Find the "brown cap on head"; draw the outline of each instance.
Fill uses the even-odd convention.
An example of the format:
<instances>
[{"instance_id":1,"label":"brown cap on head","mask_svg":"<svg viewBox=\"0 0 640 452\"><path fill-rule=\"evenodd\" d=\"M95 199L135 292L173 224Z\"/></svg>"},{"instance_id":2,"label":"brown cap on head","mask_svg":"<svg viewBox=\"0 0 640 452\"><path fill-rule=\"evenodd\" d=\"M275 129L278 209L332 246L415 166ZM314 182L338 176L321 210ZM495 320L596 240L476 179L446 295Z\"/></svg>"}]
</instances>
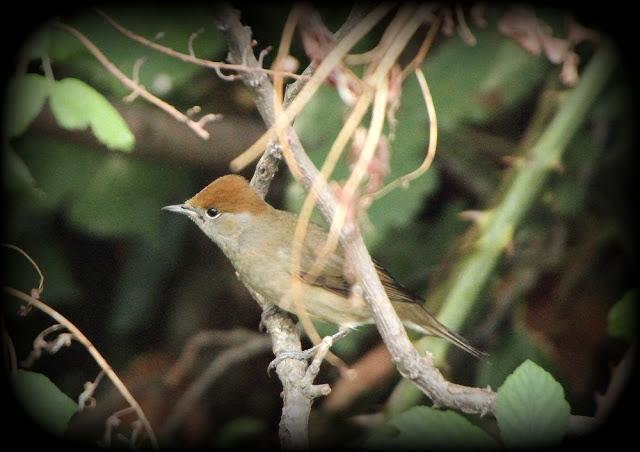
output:
<instances>
[{"instance_id":1,"label":"brown cap on head","mask_svg":"<svg viewBox=\"0 0 640 452\"><path fill-rule=\"evenodd\" d=\"M244 177L237 175L226 175L215 180L190 199L186 201L186 204L206 209L215 208L223 212L231 212L235 213L248 212L255 214L259 214L268 208L268 204L251 188L248 182Z\"/></svg>"}]
</instances>

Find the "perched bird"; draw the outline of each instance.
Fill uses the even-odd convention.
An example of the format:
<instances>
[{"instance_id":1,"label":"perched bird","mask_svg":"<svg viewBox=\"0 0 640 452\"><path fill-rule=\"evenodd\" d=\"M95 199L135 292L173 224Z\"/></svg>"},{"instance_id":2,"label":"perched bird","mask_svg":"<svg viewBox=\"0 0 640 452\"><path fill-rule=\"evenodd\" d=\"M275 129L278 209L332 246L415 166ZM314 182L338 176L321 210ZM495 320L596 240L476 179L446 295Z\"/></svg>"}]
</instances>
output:
<instances>
[{"instance_id":1,"label":"perched bird","mask_svg":"<svg viewBox=\"0 0 640 452\"><path fill-rule=\"evenodd\" d=\"M215 180L183 204L167 206L162 209L185 215L195 222L206 235L217 244L231 262L243 281L256 292L288 312L296 313L290 293L291 263L293 246L292 241L297 220L296 214L276 209L263 200L251 187L246 179L237 175L226 175ZM342 332L364 324L374 323L370 311L365 301L360 298L350 297L350 285L345 275L345 260L343 251L338 245L315 280L311 281L305 275L312 267L327 238L327 233L321 226L311 223L308 228L300 260L300 271L296 275L303 283L302 303L310 317L336 324ZM478 358L484 354L473 347L463 338L443 325L423 307L425 301L407 292L383 267L375 264L379 277L395 310L405 326L421 333L442 337Z\"/></svg>"}]
</instances>

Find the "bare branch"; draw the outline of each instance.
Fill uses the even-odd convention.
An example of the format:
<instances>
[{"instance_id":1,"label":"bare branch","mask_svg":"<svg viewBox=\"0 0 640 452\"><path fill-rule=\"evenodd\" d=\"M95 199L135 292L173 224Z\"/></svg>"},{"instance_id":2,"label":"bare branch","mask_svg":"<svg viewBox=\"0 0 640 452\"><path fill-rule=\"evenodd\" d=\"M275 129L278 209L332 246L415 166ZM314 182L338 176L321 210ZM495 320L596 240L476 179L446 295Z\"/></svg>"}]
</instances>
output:
<instances>
[{"instance_id":1,"label":"bare branch","mask_svg":"<svg viewBox=\"0 0 640 452\"><path fill-rule=\"evenodd\" d=\"M203 348L207 347L220 346L231 347L236 346L240 343L255 339L262 336L251 331L240 329L230 331L216 330L203 331L193 335L184 347L180 357L167 373L164 382L170 386L174 387L180 384L194 365L196 361L197 356Z\"/></svg>"},{"instance_id":2,"label":"bare branch","mask_svg":"<svg viewBox=\"0 0 640 452\"><path fill-rule=\"evenodd\" d=\"M103 370L101 370L94 381L89 381L84 384L84 389L78 398L79 411L82 411L87 408L94 408L96 404L96 401L93 395L98 386L105 374Z\"/></svg>"},{"instance_id":3,"label":"bare branch","mask_svg":"<svg viewBox=\"0 0 640 452\"><path fill-rule=\"evenodd\" d=\"M196 38L206 30L204 28L200 28L200 29L192 34L189 38L188 45L189 55L190 55L195 58L195 52L193 48L193 43Z\"/></svg>"},{"instance_id":4,"label":"bare branch","mask_svg":"<svg viewBox=\"0 0 640 452\"><path fill-rule=\"evenodd\" d=\"M142 159L167 160L201 168L213 169L217 167L221 171L228 167L228 162L238 154L240 149L248 147L264 132L265 128L259 118L248 118L240 115L226 114L222 120L202 126L211 131L215 126L215 140L203 140L182 124L173 120L168 120L165 112L147 103L137 103L125 105L123 101L114 101L113 105L123 117L136 138L136 151L130 155L134 159ZM58 137L65 140L81 144L100 152L104 152L103 146L91 131L69 131L58 126L52 113L47 109L43 109L34 122L33 129L50 137ZM238 134L237 130L242 130L243 134ZM187 115L194 119L187 110Z\"/></svg>"},{"instance_id":5,"label":"bare branch","mask_svg":"<svg viewBox=\"0 0 640 452\"><path fill-rule=\"evenodd\" d=\"M179 59L183 61L212 69L214 69L219 76L224 79L230 76L225 76L221 75L220 69L232 70L237 72L250 73L254 73L258 72L272 75L276 73L284 77L297 79L306 77L294 73L274 71L257 66L255 67L243 64L232 64L207 60L196 57L192 47L194 38L203 31L199 31L190 36L188 45L189 51L188 55L157 43L133 32L124 27L101 10L95 10L101 16L118 31L130 39L161 53ZM232 76L234 81L237 76Z\"/></svg>"},{"instance_id":6,"label":"bare branch","mask_svg":"<svg viewBox=\"0 0 640 452\"><path fill-rule=\"evenodd\" d=\"M31 296L34 298L39 299L44 289L44 276L41 270L31 256L19 247L11 244L7 244L3 243L2 246L11 249L15 250L21 254L29 261L40 277L38 287L31 290Z\"/></svg>"},{"instance_id":7,"label":"bare branch","mask_svg":"<svg viewBox=\"0 0 640 452\"><path fill-rule=\"evenodd\" d=\"M122 422L121 417L125 416L135 411L132 407L128 407L114 413L110 416L109 416L105 422L105 433L103 439L103 445L109 449L112 445L112 438L113 438L115 429L120 426ZM122 439L127 442L131 442L125 438ZM131 439L133 441L133 434Z\"/></svg>"},{"instance_id":8,"label":"bare branch","mask_svg":"<svg viewBox=\"0 0 640 452\"><path fill-rule=\"evenodd\" d=\"M342 228L339 237L354 277L361 287L365 298L371 310L377 326L401 374L412 381L439 406L455 408L465 412L482 414L495 412L496 397L492 390L466 387L447 382L439 371L434 367L430 356L421 357L411 343L380 282L357 225L351 224L349 228ZM273 117L272 95L257 94L254 100L267 125L277 124L277 128L286 127L286 136L298 169L301 174L301 182L307 190L316 189L319 209L327 221L332 221L338 209L339 204L325 182L321 181L319 172L304 150L294 130L287 126L308 99L318 83L312 78L298 96L280 118ZM345 53L337 53L333 62L328 56L320 66L327 65L321 75L325 76L333 66ZM224 10L226 19L239 22L237 16L229 11L228 5ZM261 87L264 93L269 91L268 80L261 80ZM225 22L228 42L232 43L234 36L228 32L229 22ZM268 134L253 147L263 147ZM343 40L332 52L336 52ZM245 34L249 33L247 29L243 29ZM323 81L321 76L315 80ZM321 71L319 66L316 76ZM287 360L278 365L282 366ZM305 89L307 95L303 96Z\"/></svg>"},{"instance_id":9,"label":"bare branch","mask_svg":"<svg viewBox=\"0 0 640 452\"><path fill-rule=\"evenodd\" d=\"M495 393L488 389L465 387L448 382L433 365L430 354L422 358L411 343L380 282L358 228L351 224L351 228L342 228L339 236L355 278L359 282L381 334L401 374L412 381L439 406L455 408L465 412L482 414L495 412L496 398ZM277 372L283 384L284 403L280 429L280 437L284 447L305 447L308 443L306 432L311 400L308 395L317 396L318 392L303 394L295 383L300 383L306 374L305 364L292 359L284 359L277 365ZM334 217L338 204L328 186L306 154L294 130L287 126L286 131L287 141L302 177L301 181L306 189L316 193L321 213L330 222ZM263 308L263 321L274 342L274 352L277 356L279 352L300 350L299 338L290 320L275 308L267 309L271 305L257 294L251 293ZM273 105L273 89L268 81L253 74L247 74L244 79L246 85L252 90L257 108L266 124L271 127L279 121L284 128L298 111L291 106L299 101L299 109L308 99L311 87L304 101L297 97L285 112L284 119L275 117ZM236 13L225 5L220 12L221 29L225 32L230 48L230 59L238 61L243 57L243 49L250 45L251 37L249 29L242 26ZM264 196L277 168L282 149L271 141L257 166L251 184ZM258 64L251 54L245 60L245 64ZM314 79L310 79L304 89L297 91L302 93ZM327 65L326 74L331 69ZM381 70L380 75L387 73Z\"/></svg>"},{"instance_id":10,"label":"bare branch","mask_svg":"<svg viewBox=\"0 0 640 452\"><path fill-rule=\"evenodd\" d=\"M130 79L124 74L83 34L76 29L67 25L60 23L56 23L57 26L71 34L79 40L96 58L103 66L123 84L132 90L132 95L136 94L173 116L176 120L185 124L189 127L199 136L206 141L210 137L209 132L202 128L200 124L191 120L190 118L179 111L173 106L152 94L141 85Z\"/></svg>"},{"instance_id":11,"label":"bare branch","mask_svg":"<svg viewBox=\"0 0 640 452\"><path fill-rule=\"evenodd\" d=\"M596 411L593 417L572 415L569 421L569 435L580 436L593 432L602 425L612 413L625 389L630 382L636 355L637 345L637 341L634 341L626 352L622 359L613 370L609 385L604 394L596 394Z\"/></svg>"},{"instance_id":12,"label":"bare branch","mask_svg":"<svg viewBox=\"0 0 640 452\"><path fill-rule=\"evenodd\" d=\"M231 162L231 168L236 171L245 167L258 157L269 141L282 130L288 128L294 117L298 114L324 82L336 65L340 63L343 56L377 23L384 17L390 8L388 5L380 5L370 13L344 37L319 65L312 77L300 91L296 97L281 115L275 116L273 106L273 94L268 99L268 104L262 98L256 99L256 105L269 129L256 143ZM265 78L264 82L269 82Z\"/></svg>"},{"instance_id":13,"label":"bare branch","mask_svg":"<svg viewBox=\"0 0 640 452\"><path fill-rule=\"evenodd\" d=\"M147 418L138 403L111 367L87 337L71 322L65 317L55 310L46 304L29 295L14 288L5 286L3 288L4 292L21 300L38 309L54 319L59 324L68 330L73 336L91 355L99 366L109 378L120 393L129 404L131 409L134 410L138 417L142 422L148 437L153 447L157 449L158 445L155 435Z\"/></svg>"},{"instance_id":14,"label":"bare branch","mask_svg":"<svg viewBox=\"0 0 640 452\"><path fill-rule=\"evenodd\" d=\"M229 368L238 363L254 356L269 349L272 344L268 337L253 333L253 338L243 342L224 351L211 361L207 368L185 392L176 404L174 408L162 427L160 432L163 437L172 435L182 424L186 417L192 413L193 407L197 402L201 400L206 392ZM243 332L243 336L248 337L247 332Z\"/></svg>"},{"instance_id":15,"label":"bare branch","mask_svg":"<svg viewBox=\"0 0 640 452\"><path fill-rule=\"evenodd\" d=\"M455 6L455 13L458 20L458 30L461 37L467 44L471 45L475 45L477 42L477 40L471 31L466 21L462 7L457 3Z\"/></svg>"},{"instance_id":16,"label":"bare branch","mask_svg":"<svg viewBox=\"0 0 640 452\"><path fill-rule=\"evenodd\" d=\"M28 357L20 363L24 367L31 367L42 354L44 350L51 354L56 354L61 348L70 346L73 336L69 333L61 333L54 339L48 342L45 338L47 335L65 328L62 324L55 324L47 328L37 335L33 342L33 348Z\"/></svg>"},{"instance_id":17,"label":"bare branch","mask_svg":"<svg viewBox=\"0 0 640 452\"><path fill-rule=\"evenodd\" d=\"M327 389L311 390L308 385L301 384L306 374L307 364L295 359L282 359L275 368L283 387L283 407L279 430L279 435L283 448L299 449L308 447L308 419L314 397L324 394ZM289 316L264 299L258 294L250 290L252 295L263 309L262 321L273 342L273 351L276 356L282 354L301 350L299 332ZM242 61L246 64L255 66L259 64L251 52L246 53L245 49L250 47L252 42L250 30L241 24L237 15L227 4L220 8L218 16L219 26L225 34L230 50L229 57L231 61L237 62ZM276 119L273 106L274 92L272 85L261 74L247 73L243 79L244 83L252 92L259 112L267 126L273 125ZM264 197L277 170L282 154L282 147L276 142L270 140L257 166L251 181L252 187ZM285 95L285 106L289 104L306 84L306 79L301 79L288 86ZM352 30L360 20L361 13L352 13L341 30ZM311 74L315 69L310 65L303 74Z\"/></svg>"},{"instance_id":18,"label":"bare branch","mask_svg":"<svg viewBox=\"0 0 640 452\"><path fill-rule=\"evenodd\" d=\"M437 120L435 108L431 94L425 77L420 67L416 67L415 71L425 102L428 113L430 126L429 131L429 142L427 152L425 158L419 167L413 171L400 177L378 191L372 194L372 199L377 199L385 195L398 186L407 188L410 182L419 177L427 171L434 160L437 146Z\"/></svg>"}]
</instances>

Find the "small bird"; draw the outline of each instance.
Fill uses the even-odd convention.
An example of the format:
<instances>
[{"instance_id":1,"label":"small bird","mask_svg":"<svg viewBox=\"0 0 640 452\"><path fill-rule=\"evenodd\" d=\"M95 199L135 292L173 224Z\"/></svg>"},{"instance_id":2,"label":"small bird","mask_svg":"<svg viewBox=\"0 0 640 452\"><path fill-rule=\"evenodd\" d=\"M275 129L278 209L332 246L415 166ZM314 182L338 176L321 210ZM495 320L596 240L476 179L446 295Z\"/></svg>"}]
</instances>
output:
<instances>
[{"instance_id":1,"label":"small bird","mask_svg":"<svg viewBox=\"0 0 640 452\"><path fill-rule=\"evenodd\" d=\"M298 217L289 212L276 209L263 200L251 187L246 179L238 175L226 175L215 180L183 204L167 206L162 209L185 215L193 221L210 239L214 241L232 263L243 282L256 292L286 311L296 314L290 292L291 264L293 244L292 240ZM303 243L298 276L303 284L302 304L311 317L337 325L342 333L362 325L374 323L369 308L363 299L350 296L351 285L345 275L345 259L341 246L336 248L315 280L311 281L305 276L313 265L328 236L327 232L318 225L310 223ZM375 263L378 275L395 310L405 326L420 333L443 337L475 357L486 355L472 346L461 336L447 328L423 307L424 300L411 294L403 287L382 267Z\"/></svg>"}]
</instances>

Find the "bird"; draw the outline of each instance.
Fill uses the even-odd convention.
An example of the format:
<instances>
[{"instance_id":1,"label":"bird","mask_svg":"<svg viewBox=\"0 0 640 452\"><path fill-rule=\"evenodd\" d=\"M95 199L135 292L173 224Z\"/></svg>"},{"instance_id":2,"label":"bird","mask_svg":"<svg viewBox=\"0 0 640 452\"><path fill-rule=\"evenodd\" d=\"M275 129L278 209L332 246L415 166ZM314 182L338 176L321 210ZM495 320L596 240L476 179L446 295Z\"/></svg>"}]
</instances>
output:
<instances>
[{"instance_id":1,"label":"bird","mask_svg":"<svg viewBox=\"0 0 640 452\"><path fill-rule=\"evenodd\" d=\"M327 239L329 233L318 224L310 222L303 243L298 270L292 275L293 238L298 216L290 212L274 208L256 192L245 178L239 175L229 174L216 179L182 204L166 206L161 209L187 216L219 247L229 260L245 285L283 310L296 315L296 309L291 292L291 277L299 278L303 288L301 298L304 308L311 318L337 325L340 332L335 336L340 337L362 325L374 323L369 307L361 297L351 297L351 284L348 277L343 248L338 245L315 278L309 279L308 274ZM423 299L412 294L393 278L386 269L374 260L375 269L394 309L405 327L425 335L431 335L446 339L459 348L478 358L487 354L472 346L466 339L448 328L425 309Z\"/></svg>"}]
</instances>

